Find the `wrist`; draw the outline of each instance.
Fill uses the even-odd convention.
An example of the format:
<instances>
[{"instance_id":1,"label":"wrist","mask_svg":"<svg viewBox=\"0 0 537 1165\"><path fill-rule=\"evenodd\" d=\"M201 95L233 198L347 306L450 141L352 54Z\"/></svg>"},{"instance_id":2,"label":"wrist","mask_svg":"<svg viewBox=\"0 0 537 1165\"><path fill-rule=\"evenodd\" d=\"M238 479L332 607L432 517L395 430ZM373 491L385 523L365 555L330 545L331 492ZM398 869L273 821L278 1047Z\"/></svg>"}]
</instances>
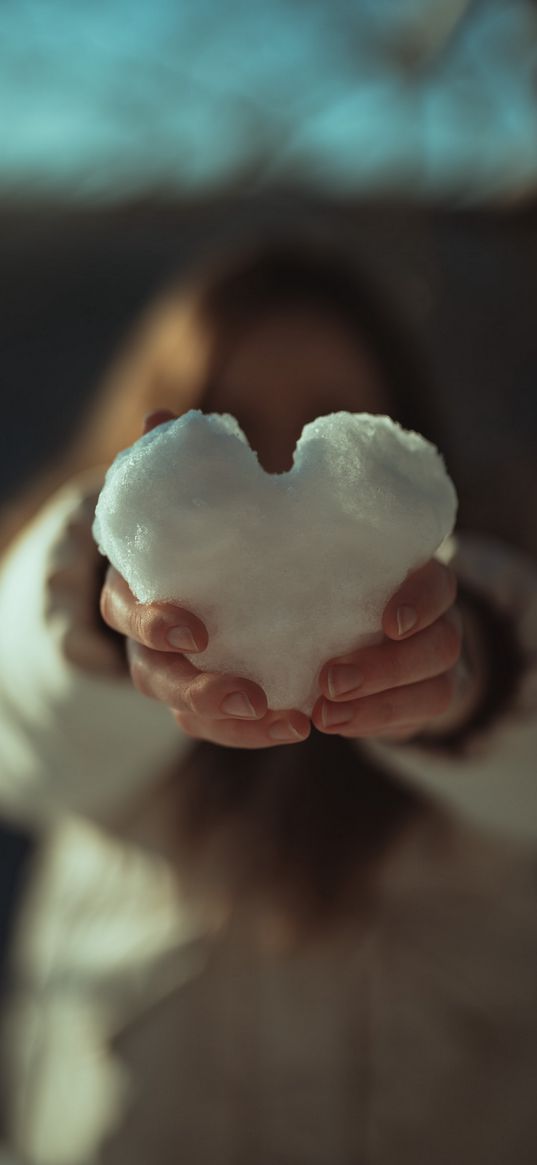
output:
<instances>
[{"instance_id":1,"label":"wrist","mask_svg":"<svg viewBox=\"0 0 537 1165\"><path fill-rule=\"evenodd\" d=\"M465 582L459 585L458 605L463 621L463 664L468 670L467 681L463 679L449 714L452 718L448 724L448 713L412 740L418 744L422 741L427 746L463 751L469 738L488 729L514 706L520 686L528 667L529 659L518 637L514 620L480 589L474 588Z\"/></svg>"},{"instance_id":2,"label":"wrist","mask_svg":"<svg viewBox=\"0 0 537 1165\"><path fill-rule=\"evenodd\" d=\"M99 598L108 562L99 554L91 534L91 523L96 497L83 495L66 514L58 535L49 552L45 580L45 615L52 637L57 644L64 660L79 671L95 678L114 679L129 676L123 637L110 630L100 615Z\"/></svg>"}]
</instances>

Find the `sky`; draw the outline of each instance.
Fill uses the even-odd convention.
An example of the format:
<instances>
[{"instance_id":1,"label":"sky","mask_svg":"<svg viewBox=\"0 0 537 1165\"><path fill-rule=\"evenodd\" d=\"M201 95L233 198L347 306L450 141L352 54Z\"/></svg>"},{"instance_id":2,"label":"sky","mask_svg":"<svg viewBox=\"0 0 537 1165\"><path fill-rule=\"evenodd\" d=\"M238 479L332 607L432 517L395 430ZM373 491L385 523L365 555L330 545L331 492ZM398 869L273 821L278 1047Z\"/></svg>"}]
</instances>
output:
<instances>
[{"instance_id":1,"label":"sky","mask_svg":"<svg viewBox=\"0 0 537 1165\"><path fill-rule=\"evenodd\" d=\"M0 15L0 193L26 191L86 199L112 199L159 189L192 194L221 188L249 168L260 184L298 179L328 194L399 191L423 197L450 195L476 201L510 198L537 186L537 6L530 0L248 0L15 0L2 0Z\"/></svg>"}]
</instances>

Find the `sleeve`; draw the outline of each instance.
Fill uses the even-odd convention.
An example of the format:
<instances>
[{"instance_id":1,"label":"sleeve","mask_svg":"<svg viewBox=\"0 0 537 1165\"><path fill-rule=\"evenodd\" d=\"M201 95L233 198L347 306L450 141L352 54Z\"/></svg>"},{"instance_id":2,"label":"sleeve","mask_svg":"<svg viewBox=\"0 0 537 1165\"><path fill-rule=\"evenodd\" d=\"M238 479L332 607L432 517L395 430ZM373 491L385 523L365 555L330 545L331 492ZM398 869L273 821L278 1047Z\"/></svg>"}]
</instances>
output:
<instances>
[{"instance_id":1,"label":"sleeve","mask_svg":"<svg viewBox=\"0 0 537 1165\"><path fill-rule=\"evenodd\" d=\"M71 483L58 492L19 538L4 559L0 571L0 812L8 819L32 826L49 824L65 812L81 813L104 825L144 793L162 770L191 745L164 707L139 695L126 674L104 675L73 664L69 643L80 612L81 596L88 591L90 574L96 588L99 555L90 537L80 555L80 572L76 587L59 606L50 603L50 578L59 567L66 526L90 493L87 481ZM93 625L87 618L80 630L94 648L95 660L103 647L110 651L106 628L98 626L93 611ZM99 489L94 477L91 490Z\"/></svg>"},{"instance_id":2,"label":"sleeve","mask_svg":"<svg viewBox=\"0 0 537 1165\"><path fill-rule=\"evenodd\" d=\"M482 606L488 627L490 686L485 702L466 729L449 740L419 739L403 745L386 741L368 741L365 750L408 783L418 787L479 826L529 841L537 841L537 568L532 559L523 552L486 535L462 531L445 542L438 555L455 569L463 599Z\"/></svg>"}]
</instances>

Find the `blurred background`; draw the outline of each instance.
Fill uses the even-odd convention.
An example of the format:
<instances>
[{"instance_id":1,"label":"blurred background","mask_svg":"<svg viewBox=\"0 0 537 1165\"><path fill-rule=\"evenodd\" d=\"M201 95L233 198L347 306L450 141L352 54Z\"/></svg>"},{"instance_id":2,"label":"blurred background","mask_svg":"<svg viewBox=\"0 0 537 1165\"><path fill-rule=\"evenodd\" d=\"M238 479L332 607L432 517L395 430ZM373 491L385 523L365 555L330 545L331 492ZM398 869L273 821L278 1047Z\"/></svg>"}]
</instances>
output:
<instances>
[{"instance_id":1,"label":"blurred background","mask_svg":"<svg viewBox=\"0 0 537 1165\"><path fill-rule=\"evenodd\" d=\"M79 424L123 332L163 282L196 256L242 228L334 222L363 262L377 274L408 320L431 367L445 414L447 466L470 499L465 511L472 521L537 554L537 466L537 4L530 0L278 0L259 5L236 0L160 0L150 5L137 0L3 0L0 51L0 214L2 377L0 501L4 516L51 466Z\"/></svg>"},{"instance_id":2,"label":"blurred background","mask_svg":"<svg viewBox=\"0 0 537 1165\"><path fill-rule=\"evenodd\" d=\"M0 548L22 514L30 514L42 476L52 475L66 445L80 427L115 349L134 318L168 278L245 227L332 225L386 288L420 344L437 386L446 436L444 455L464 501L467 523L537 553L537 0L219 0L2 0L0 11L0 309L2 422L0 426ZM0 821L0 974L32 838L4 828Z\"/></svg>"}]
</instances>

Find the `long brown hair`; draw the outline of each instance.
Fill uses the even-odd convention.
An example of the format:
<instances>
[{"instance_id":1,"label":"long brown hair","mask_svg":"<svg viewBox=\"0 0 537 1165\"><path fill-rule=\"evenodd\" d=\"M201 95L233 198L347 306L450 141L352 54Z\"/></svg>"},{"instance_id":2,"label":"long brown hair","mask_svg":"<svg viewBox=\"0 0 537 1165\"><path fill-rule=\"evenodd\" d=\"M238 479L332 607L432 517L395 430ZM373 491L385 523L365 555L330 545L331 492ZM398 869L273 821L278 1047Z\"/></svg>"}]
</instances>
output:
<instances>
[{"instance_id":1,"label":"long brown hair","mask_svg":"<svg viewBox=\"0 0 537 1165\"><path fill-rule=\"evenodd\" d=\"M392 843L425 808L422 797L390 777L353 744L314 731L306 743L250 752L200 742L172 779L176 810L177 862L182 878L207 882L207 892L229 892L234 905L249 904L260 916L276 914L302 939L324 932L344 916L364 916L372 900L375 870ZM437 441L438 425L431 387L405 330L372 280L329 238L306 236L302 239L272 237L219 255L164 293L128 338L101 387L76 445L67 452L62 475L110 461L116 452L139 437L144 413L156 407L184 411L191 407L210 408L211 386L230 348L257 318L273 310L314 307L341 323L366 351L393 401L392 416Z\"/></svg>"},{"instance_id":2,"label":"long brown hair","mask_svg":"<svg viewBox=\"0 0 537 1165\"><path fill-rule=\"evenodd\" d=\"M203 396L210 398L211 380L216 376L229 351L253 323L275 310L312 309L334 320L364 349L392 404L391 415L407 428L414 428L433 441L441 441L441 427L436 394L432 386L430 373L419 356L408 329L372 276L329 238L315 235L311 237L277 237L243 248L238 254L224 255L214 260L199 279L190 301L192 321L209 342L210 357L206 366Z\"/></svg>"},{"instance_id":3,"label":"long brown hair","mask_svg":"<svg viewBox=\"0 0 537 1165\"><path fill-rule=\"evenodd\" d=\"M263 940L274 935L286 945L323 940L342 924L367 924L375 901L375 876L391 847L431 809L423 797L386 772L358 746L338 736L329 737L313 729L309 738L300 744L252 751L199 742L172 777L178 874L183 887L206 902L238 912Z\"/></svg>"},{"instance_id":4,"label":"long brown hair","mask_svg":"<svg viewBox=\"0 0 537 1165\"><path fill-rule=\"evenodd\" d=\"M300 236L279 234L231 244L195 264L151 303L124 341L81 420L75 439L44 473L26 487L0 515L0 551L62 482L82 471L109 464L117 452L139 437L144 414L159 407L183 412L192 407L210 408L211 386L229 350L254 320L275 308L314 307L338 320L366 350L393 402L392 415L406 427L417 429L436 443L443 443L435 393L406 327L373 277L348 256L348 243L336 239L331 231L313 227Z\"/></svg>"},{"instance_id":5,"label":"long brown hair","mask_svg":"<svg viewBox=\"0 0 537 1165\"><path fill-rule=\"evenodd\" d=\"M178 867L183 881L191 879L192 887L229 898L235 908L246 908L260 923L277 917L290 941L311 941L345 919L365 919L374 899L375 872L393 843L428 807L423 797L387 774L357 745L313 731L309 739L298 746L248 751L199 742L174 778ZM181 395L186 405L210 408L211 388L229 351L251 324L274 309L315 308L337 320L364 346L393 399L393 413L405 426L416 428L435 440L438 428L433 396L406 333L373 283L340 252L324 241L278 239L218 258L191 286L187 299L181 292L167 300L166 313L175 306L177 332L168 335L168 362L154 370L155 405L166 405ZM198 377L199 400L193 401L185 369ZM173 344L191 344L175 364L169 358Z\"/></svg>"}]
</instances>

